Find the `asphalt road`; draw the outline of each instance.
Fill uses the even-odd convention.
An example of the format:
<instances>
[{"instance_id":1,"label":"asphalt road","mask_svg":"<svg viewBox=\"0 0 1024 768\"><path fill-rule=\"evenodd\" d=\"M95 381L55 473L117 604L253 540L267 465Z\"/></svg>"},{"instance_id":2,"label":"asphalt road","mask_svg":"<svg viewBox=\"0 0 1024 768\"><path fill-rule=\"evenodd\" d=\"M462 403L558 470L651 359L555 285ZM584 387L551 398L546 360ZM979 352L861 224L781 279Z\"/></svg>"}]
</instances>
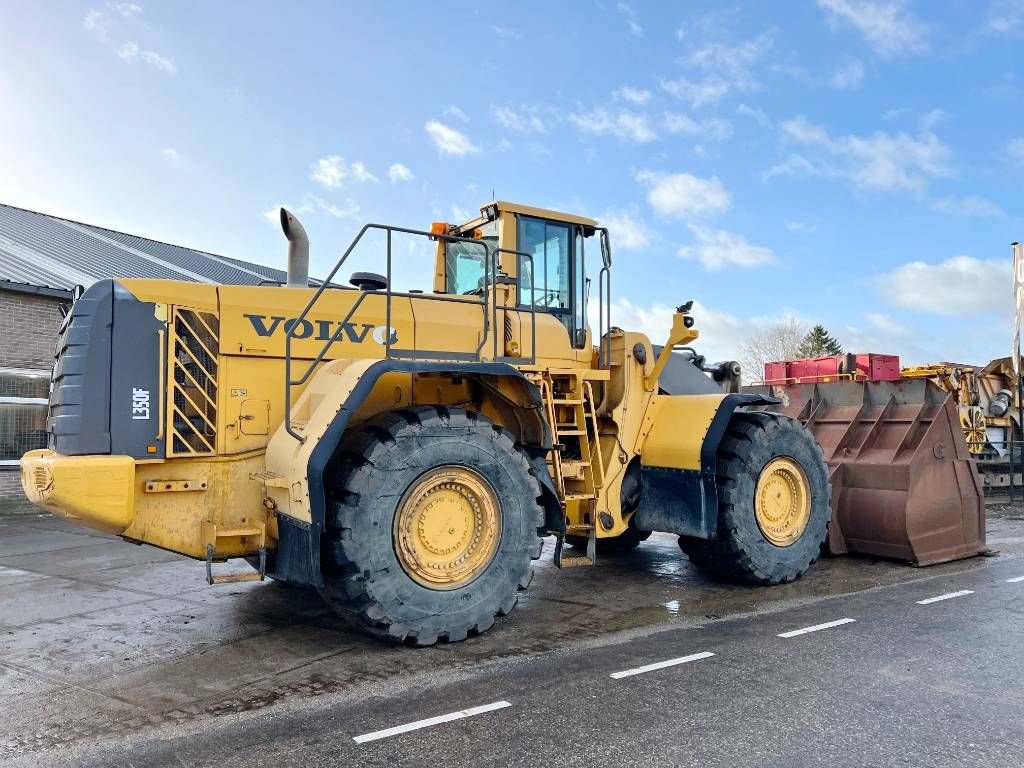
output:
<instances>
[{"instance_id":1,"label":"asphalt road","mask_svg":"<svg viewBox=\"0 0 1024 768\"><path fill-rule=\"evenodd\" d=\"M982 559L980 566L822 599L788 609L746 615L629 638L618 636L533 656L491 660L470 668L437 668L364 686L337 700L320 700L145 735L35 758L23 764L126 765L408 766L521 765L597 766L1022 766L1024 756L1024 558ZM454 719L440 717L472 708L486 711ZM431 717L449 721L432 724L420 722ZM798 632L822 624L832 625L815 631Z\"/></svg>"}]
</instances>

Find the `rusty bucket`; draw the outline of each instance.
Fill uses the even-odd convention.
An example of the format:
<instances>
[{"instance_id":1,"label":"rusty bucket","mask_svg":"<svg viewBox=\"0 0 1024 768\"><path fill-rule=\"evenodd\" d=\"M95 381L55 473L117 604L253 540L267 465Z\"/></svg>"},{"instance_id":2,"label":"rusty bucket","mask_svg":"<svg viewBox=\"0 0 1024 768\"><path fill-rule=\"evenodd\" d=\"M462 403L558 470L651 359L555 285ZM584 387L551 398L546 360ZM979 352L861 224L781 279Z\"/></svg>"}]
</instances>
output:
<instances>
[{"instance_id":1,"label":"rusty bucket","mask_svg":"<svg viewBox=\"0 0 1024 768\"><path fill-rule=\"evenodd\" d=\"M897 559L924 566L972 556L985 551L985 522L981 480L961 430L955 398L925 379L890 382L839 382L744 388L780 398L783 404L767 408L800 419L820 443L829 467L832 487L832 518L827 545L833 554L853 553Z\"/></svg>"}]
</instances>

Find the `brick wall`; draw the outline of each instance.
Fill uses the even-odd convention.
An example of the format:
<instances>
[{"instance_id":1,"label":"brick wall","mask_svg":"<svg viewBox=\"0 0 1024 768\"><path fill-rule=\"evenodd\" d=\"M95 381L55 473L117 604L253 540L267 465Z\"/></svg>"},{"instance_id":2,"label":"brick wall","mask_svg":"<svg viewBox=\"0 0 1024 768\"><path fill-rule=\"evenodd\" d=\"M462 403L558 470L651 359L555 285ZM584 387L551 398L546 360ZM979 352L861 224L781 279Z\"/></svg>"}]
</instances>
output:
<instances>
[{"instance_id":1,"label":"brick wall","mask_svg":"<svg viewBox=\"0 0 1024 768\"><path fill-rule=\"evenodd\" d=\"M50 369L53 364L54 347L61 319L59 310L60 300L50 297L0 290L0 367L39 369Z\"/></svg>"},{"instance_id":2,"label":"brick wall","mask_svg":"<svg viewBox=\"0 0 1024 768\"><path fill-rule=\"evenodd\" d=\"M53 364L53 353L61 318L59 310L60 300L55 298L9 291L0 289L0 367L49 370ZM20 483L20 473L15 469L0 467L0 515L21 512L39 512L25 500Z\"/></svg>"}]
</instances>

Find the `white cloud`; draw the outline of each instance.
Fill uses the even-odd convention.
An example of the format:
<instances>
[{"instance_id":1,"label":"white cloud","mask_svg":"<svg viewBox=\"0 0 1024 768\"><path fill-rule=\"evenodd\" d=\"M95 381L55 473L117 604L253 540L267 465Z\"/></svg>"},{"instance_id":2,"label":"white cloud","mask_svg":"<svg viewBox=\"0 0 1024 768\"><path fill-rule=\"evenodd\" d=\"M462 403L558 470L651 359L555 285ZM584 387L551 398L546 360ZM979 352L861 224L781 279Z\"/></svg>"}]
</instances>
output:
<instances>
[{"instance_id":1,"label":"white cloud","mask_svg":"<svg viewBox=\"0 0 1024 768\"><path fill-rule=\"evenodd\" d=\"M476 217L471 212L454 203L451 206L451 212L454 220L458 222L466 222Z\"/></svg>"},{"instance_id":2,"label":"white cloud","mask_svg":"<svg viewBox=\"0 0 1024 768\"><path fill-rule=\"evenodd\" d=\"M893 134L879 131L869 136L852 135L833 137L823 127L810 122L802 116L781 123L783 137L817 154L813 157L793 153L785 161L774 166L764 175L765 180L780 175L804 173L811 175L850 179L858 188L883 191L900 190L922 192L930 179L949 175L950 150L930 130L923 130L915 136L904 132Z\"/></svg>"},{"instance_id":3,"label":"white cloud","mask_svg":"<svg viewBox=\"0 0 1024 768\"><path fill-rule=\"evenodd\" d=\"M87 13L83 21L83 27L90 33L100 42L106 43L109 39L109 20L106 14L96 9L91 9Z\"/></svg>"},{"instance_id":4,"label":"white cloud","mask_svg":"<svg viewBox=\"0 0 1024 768\"><path fill-rule=\"evenodd\" d=\"M933 130L937 125L945 120L949 117L948 113L941 109L933 109L921 116L920 123L922 130L929 131Z\"/></svg>"},{"instance_id":5,"label":"white cloud","mask_svg":"<svg viewBox=\"0 0 1024 768\"><path fill-rule=\"evenodd\" d=\"M401 163L393 163L388 170L388 178L393 183L414 181L414 175L408 167Z\"/></svg>"},{"instance_id":6,"label":"white cloud","mask_svg":"<svg viewBox=\"0 0 1024 768\"><path fill-rule=\"evenodd\" d=\"M130 18L141 14L143 10L141 6L133 2L110 2L106 2L107 7L126 18Z\"/></svg>"},{"instance_id":7,"label":"white cloud","mask_svg":"<svg viewBox=\"0 0 1024 768\"><path fill-rule=\"evenodd\" d=\"M684 246L679 249L678 254L681 258L698 260L706 270L717 271L729 265L746 268L762 266L773 263L776 257L770 248L751 244L741 235L724 230L718 230L696 224L688 225L697 241L692 245Z\"/></svg>"},{"instance_id":8,"label":"white cloud","mask_svg":"<svg viewBox=\"0 0 1024 768\"><path fill-rule=\"evenodd\" d=\"M647 143L657 138L655 131L651 128L648 119L645 115L624 110L617 112L611 112L604 108L597 108L583 114L571 113L567 119L583 132L598 135L612 135L622 140L637 143Z\"/></svg>"},{"instance_id":9,"label":"white cloud","mask_svg":"<svg viewBox=\"0 0 1024 768\"><path fill-rule=\"evenodd\" d=\"M846 90L855 89L861 87L864 77L864 67L862 62L858 60L852 60L836 70L829 80L829 84L834 88L840 90Z\"/></svg>"},{"instance_id":10,"label":"white cloud","mask_svg":"<svg viewBox=\"0 0 1024 768\"><path fill-rule=\"evenodd\" d=\"M640 250L648 246L650 242L650 234L645 224L635 212L625 211L609 211L599 218L600 222L608 228L613 249L628 251Z\"/></svg>"},{"instance_id":11,"label":"white cloud","mask_svg":"<svg viewBox=\"0 0 1024 768\"><path fill-rule=\"evenodd\" d=\"M159 70L168 74L176 74L177 68L173 61L152 51L146 50L142 50L138 44L132 41L128 41L119 46L117 50L117 55L124 61L131 62L139 58L147 64Z\"/></svg>"},{"instance_id":12,"label":"white cloud","mask_svg":"<svg viewBox=\"0 0 1024 768\"><path fill-rule=\"evenodd\" d=\"M175 164L181 160L180 154L174 148L165 148L160 151L160 155L169 162Z\"/></svg>"},{"instance_id":13,"label":"white cloud","mask_svg":"<svg viewBox=\"0 0 1024 768\"><path fill-rule=\"evenodd\" d=\"M875 285L878 291L896 306L941 315L954 316L968 313L985 312L1009 313L1012 302L1011 289L1011 264L1009 259L983 260L968 256L957 256L935 264L922 261L913 261L900 266L876 278Z\"/></svg>"},{"instance_id":14,"label":"white cloud","mask_svg":"<svg viewBox=\"0 0 1024 768\"><path fill-rule=\"evenodd\" d=\"M329 155L315 161L311 166L310 179L329 189L335 189L341 186L350 178L361 182L374 182L378 181L377 177L369 171L363 163L359 161L348 164L341 155Z\"/></svg>"},{"instance_id":15,"label":"white cloud","mask_svg":"<svg viewBox=\"0 0 1024 768\"><path fill-rule=\"evenodd\" d=\"M754 73L754 68L773 46L772 36L766 33L734 45L717 42L708 44L694 51L684 60L685 64L697 73L696 77L687 76L661 81L661 88L674 97L689 102L694 109L710 104L715 104L729 93L754 90L761 87Z\"/></svg>"},{"instance_id":16,"label":"white cloud","mask_svg":"<svg viewBox=\"0 0 1024 768\"><path fill-rule=\"evenodd\" d=\"M927 30L924 24L906 10L901 0L818 0L818 5L827 12L831 23L845 22L856 28L875 51L884 56L910 55L927 51Z\"/></svg>"},{"instance_id":17,"label":"white cloud","mask_svg":"<svg viewBox=\"0 0 1024 768\"><path fill-rule=\"evenodd\" d=\"M645 106L651 99L652 93L648 90L631 86L623 86L612 93L614 97L628 102L633 105L639 107Z\"/></svg>"},{"instance_id":18,"label":"white cloud","mask_svg":"<svg viewBox=\"0 0 1024 768\"><path fill-rule=\"evenodd\" d=\"M617 12L625 17L628 29L631 35L638 37L642 36L643 32L643 28L638 22L635 10L630 4L623 2L618 2L616 6Z\"/></svg>"},{"instance_id":19,"label":"white cloud","mask_svg":"<svg viewBox=\"0 0 1024 768\"><path fill-rule=\"evenodd\" d=\"M1019 37L1024 35L1024 0L995 0L989 5L987 23L987 30L993 34L1011 37Z\"/></svg>"},{"instance_id":20,"label":"white cloud","mask_svg":"<svg viewBox=\"0 0 1024 768\"><path fill-rule=\"evenodd\" d=\"M1005 150L1006 154L1013 162L1024 165L1024 136L1010 140L1007 144Z\"/></svg>"},{"instance_id":21,"label":"white cloud","mask_svg":"<svg viewBox=\"0 0 1024 768\"><path fill-rule=\"evenodd\" d=\"M731 197L724 185L716 176L706 180L687 173L663 173L644 170L637 173L635 179L648 188L647 199L652 208L661 216L684 219L706 217L726 211L731 206Z\"/></svg>"},{"instance_id":22,"label":"white cloud","mask_svg":"<svg viewBox=\"0 0 1024 768\"><path fill-rule=\"evenodd\" d=\"M750 324L726 313L713 310L699 301L695 301L691 313L700 336L694 345L698 352L705 355L709 362L736 358L738 352L738 343L748 332ZM659 303L643 307L623 297L614 299L609 309L611 324L626 330L644 333L655 344L664 344L672 325L674 307ZM597 312L596 303L592 301L588 311L592 326L596 325Z\"/></svg>"},{"instance_id":23,"label":"white cloud","mask_svg":"<svg viewBox=\"0 0 1024 768\"><path fill-rule=\"evenodd\" d=\"M812 233L816 231L816 226L797 220L793 220L786 222L785 226L788 231L795 233Z\"/></svg>"},{"instance_id":24,"label":"white cloud","mask_svg":"<svg viewBox=\"0 0 1024 768\"><path fill-rule=\"evenodd\" d=\"M378 178L368 170L364 164L360 161L356 161L351 164L350 169L351 175L356 181L365 182L377 182Z\"/></svg>"},{"instance_id":25,"label":"white cloud","mask_svg":"<svg viewBox=\"0 0 1024 768\"><path fill-rule=\"evenodd\" d=\"M969 217L1006 217L1005 211L997 205L986 199L976 195L969 195L962 197L945 197L938 200L932 205L934 209L947 215Z\"/></svg>"},{"instance_id":26,"label":"white cloud","mask_svg":"<svg viewBox=\"0 0 1024 768\"><path fill-rule=\"evenodd\" d=\"M264 211L262 215L264 219L276 227L280 227L280 209L284 208L297 215L305 215L315 213L315 208L309 202L305 202L297 207L284 203L280 203Z\"/></svg>"},{"instance_id":27,"label":"white cloud","mask_svg":"<svg viewBox=\"0 0 1024 768\"><path fill-rule=\"evenodd\" d=\"M439 151L446 155L463 156L481 151L466 135L455 129L436 120L431 120L425 123L424 129Z\"/></svg>"},{"instance_id":28,"label":"white cloud","mask_svg":"<svg viewBox=\"0 0 1024 768\"><path fill-rule=\"evenodd\" d=\"M664 117L664 125L666 130L671 133L702 137L712 141L723 141L732 136L733 127L730 121L722 118L709 118L698 121L684 114L676 113L666 113Z\"/></svg>"},{"instance_id":29,"label":"white cloud","mask_svg":"<svg viewBox=\"0 0 1024 768\"><path fill-rule=\"evenodd\" d=\"M517 40L521 38L521 34L518 29L511 27L496 25L491 25L491 29L499 38L510 40Z\"/></svg>"},{"instance_id":30,"label":"white cloud","mask_svg":"<svg viewBox=\"0 0 1024 768\"><path fill-rule=\"evenodd\" d=\"M142 60L149 65L159 70L168 74L176 74L178 68L172 60L153 51L148 50L144 50L139 53Z\"/></svg>"},{"instance_id":31,"label":"white cloud","mask_svg":"<svg viewBox=\"0 0 1024 768\"><path fill-rule=\"evenodd\" d=\"M463 122L469 122L470 118L468 114L456 105L449 105L443 110L443 114L446 116L454 117Z\"/></svg>"},{"instance_id":32,"label":"white cloud","mask_svg":"<svg viewBox=\"0 0 1024 768\"><path fill-rule=\"evenodd\" d=\"M746 104L741 103L737 108L736 113L748 117L756 122L762 127L769 127L771 124L771 120L763 109L751 107Z\"/></svg>"},{"instance_id":33,"label":"white cloud","mask_svg":"<svg viewBox=\"0 0 1024 768\"><path fill-rule=\"evenodd\" d=\"M684 77L679 79L662 81L660 85L667 93L676 98L690 103L693 108L697 109L709 104L715 104L723 98L731 89L731 85L720 78L712 78L705 80L695 81Z\"/></svg>"},{"instance_id":34,"label":"white cloud","mask_svg":"<svg viewBox=\"0 0 1024 768\"><path fill-rule=\"evenodd\" d=\"M547 132L547 126L539 114L539 108L524 105L517 109L506 106L492 108L491 113L492 117L498 124L511 131L522 134L543 134Z\"/></svg>"},{"instance_id":35,"label":"white cloud","mask_svg":"<svg viewBox=\"0 0 1024 768\"><path fill-rule=\"evenodd\" d=\"M360 212L360 207L352 198L346 198L342 205L337 205L318 197L312 198L318 209L336 218L353 218L358 216Z\"/></svg>"},{"instance_id":36,"label":"white cloud","mask_svg":"<svg viewBox=\"0 0 1024 768\"><path fill-rule=\"evenodd\" d=\"M866 317L873 328L884 333L895 336L907 335L907 329L894 320L891 316L881 313L869 313Z\"/></svg>"}]
</instances>

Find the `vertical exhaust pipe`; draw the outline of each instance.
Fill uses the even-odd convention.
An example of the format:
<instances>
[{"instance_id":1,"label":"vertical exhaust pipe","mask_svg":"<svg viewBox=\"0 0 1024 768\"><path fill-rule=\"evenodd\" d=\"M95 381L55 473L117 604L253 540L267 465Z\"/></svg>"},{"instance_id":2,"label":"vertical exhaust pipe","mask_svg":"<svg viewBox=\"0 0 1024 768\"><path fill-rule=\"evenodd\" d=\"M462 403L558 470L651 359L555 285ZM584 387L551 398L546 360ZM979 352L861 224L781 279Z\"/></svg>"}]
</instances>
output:
<instances>
[{"instance_id":1,"label":"vertical exhaust pipe","mask_svg":"<svg viewBox=\"0 0 1024 768\"><path fill-rule=\"evenodd\" d=\"M287 264L287 287L309 287L309 240L303 226L293 214L282 207L280 211L280 219L283 232L289 242Z\"/></svg>"}]
</instances>

